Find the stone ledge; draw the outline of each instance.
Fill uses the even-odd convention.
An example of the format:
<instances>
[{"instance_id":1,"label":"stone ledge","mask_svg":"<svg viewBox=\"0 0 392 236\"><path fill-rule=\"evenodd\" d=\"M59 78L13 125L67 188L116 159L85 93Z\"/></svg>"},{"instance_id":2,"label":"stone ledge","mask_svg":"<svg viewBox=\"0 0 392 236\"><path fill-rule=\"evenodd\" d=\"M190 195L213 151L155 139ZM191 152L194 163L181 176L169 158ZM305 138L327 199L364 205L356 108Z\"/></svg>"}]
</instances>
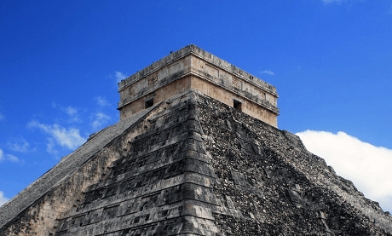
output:
<instances>
[{"instance_id":1,"label":"stone ledge","mask_svg":"<svg viewBox=\"0 0 392 236\"><path fill-rule=\"evenodd\" d=\"M276 88L257 77L252 75L247 72L212 54L200 48L195 45L189 45L175 52L171 53L167 56L148 66L127 78L119 83L119 91L137 81L149 75L154 73L161 68L165 66L181 59L191 54L212 64L218 67L223 69L228 72L258 87L260 87L266 90L270 93L277 96Z\"/></svg>"},{"instance_id":2,"label":"stone ledge","mask_svg":"<svg viewBox=\"0 0 392 236\"><path fill-rule=\"evenodd\" d=\"M134 115L125 120L102 130L71 154L66 156L55 166L40 177L8 202L0 207L0 229L28 207L30 206L42 196L61 183L66 178L83 165L88 159L122 133L147 115L159 105L159 104Z\"/></svg>"}]
</instances>

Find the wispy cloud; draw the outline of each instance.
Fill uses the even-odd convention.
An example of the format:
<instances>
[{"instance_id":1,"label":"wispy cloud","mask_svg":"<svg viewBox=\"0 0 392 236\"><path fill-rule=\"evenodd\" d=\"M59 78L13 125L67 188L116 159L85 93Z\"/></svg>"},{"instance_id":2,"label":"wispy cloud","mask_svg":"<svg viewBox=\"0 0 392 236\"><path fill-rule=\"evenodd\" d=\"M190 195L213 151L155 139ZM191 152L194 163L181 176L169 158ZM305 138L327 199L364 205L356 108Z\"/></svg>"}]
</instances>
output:
<instances>
[{"instance_id":1,"label":"wispy cloud","mask_svg":"<svg viewBox=\"0 0 392 236\"><path fill-rule=\"evenodd\" d=\"M314 131L308 130L297 134L302 140L309 151L325 159L336 171L340 175L354 182L357 188L364 193L366 197L378 201L384 210L392 211L392 180L390 177L392 162L392 150L382 147L377 147L358 139L343 132L334 133L322 131Z\"/></svg>"},{"instance_id":2,"label":"wispy cloud","mask_svg":"<svg viewBox=\"0 0 392 236\"><path fill-rule=\"evenodd\" d=\"M37 121L33 121L28 124L29 128L30 127L38 128L44 132L59 145L62 147L69 148L67 149L73 150L82 144L86 141L86 138L82 137L78 128L65 128L58 124L49 125L41 123ZM53 142L49 144L53 147Z\"/></svg>"},{"instance_id":3,"label":"wispy cloud","mask_svg":"<svg viewBox=\"0 0 392 236\"><path fill-rule=\"evenodd\" d=\"M101 112L99 112L95 114L93 118L92 124L91 124L94 130L96 130L103 127L103 125L104 125L111 120L111 117Z\"/></svg>"},{"instance_id":4,"label":"wispy cloud","mask_svg":"<svg viewBox=\"0 0 392 236\"><path fill-rule=\"evenodd\" d=\"M110 105L110 103L103 97L97 96L99 97L96 97L94 98L98 106L103 107L111 106Z\"/></svg>"},{"instance_id":5,"label":"wispy cloud","mask_svg":"<svg viewBox=\"0 0 392 236\"><path fill-rule=\"evenodd\" d=\"M1 190L0 193L0 206L6 203L9 199L5 197L3 192Z\"/></svg>"},{"instance_id":6,"label":"wispy cloud","mask_svg":"<svg viewBox=\"0 0 392 236\"><path fill-rule=\"evenodd\" d=\"M52 138L48 138L48 142L46 144L46 151L51 154L55 156L58 156L59 152L58 148L56 148L56 141Z\"/></svg>"},{"instance_id":7,"label":"wispy cloud","mask_svg":"<svg viewBox=\"0 0 392 236\"><path fill-rule=\"evenodd\" d=\"M86 141L85 134L91 133L103 128L112 118L103 111L106 107L112 108L106 98L99 96L94 98L96 106L86 108L77 108L74 106L64 106L57 103L52 103L52 107L60 112L59 116L55 118L52 122L43 122L39 120L33 120L27 124L28 127L37 129L43 132L46 137L46 151L51 154L57 155L64 151L63 148L70 150L74 150ZM28 142L24 143L23 140L18 143L15 142L10 144L15 151L18 150L22 151L28 149ZM91 111L93 108L95 111Z\"/></svg>"},{"instance_id":8,"label":"wispy cloud","mask_svg":"<svg viewBox=\"0 0 392 236\"><path fill-rule=\"evenodd\" d=\"M12 162L19 162L20 161L19 158L13 155L9 154L7 154L7 159Z\"/></svg>"},{"instance_id":9,"label":"wispy cloud","mask_svg":"<svg viewBox=\"0 0 392 236\"><path fill-rule=\"evenodd\" d=\"M26 152L30 149L30 145L23 137L20 137L13 139L7 143L7 146L12 150L18 152L22 152L22 153Z\"/></svg>"},{"instance_id":10,"label":"wispy cloud","mask_svg":"<svg viewBox=\"0 0 392 236\"><path fill-rule=\"evenodd\" d=\"M52 105L53 108L58 109L68 115L68 122L81 122L80 117L78 111L78 109L74 107L70 106L62 106L58 104L53 102Z\"/></svg>"},{"instance_id":11,"label":"wispy cloud","mask_svg":"<svg viewBox=\"0 0 392 236\"><path fill-rule=\"evenodd\" d=\"M69 106L64 109L64 110L68 115L72 117L77 115L77 113L78 113L76 108Z\"/></svg>"},{"instance_id":12,"label":"wispy cloud","mask_svg":"<svg viewBox=\"0 0 392 236\"><path fill-rule=\"evenodd\" d=\"M3 150L1 148L0 150L0 162L5 161L18 162L20 161L19 158L16 157L16 156L9 154L5 154Z\"/></svg>"},{"instance_id":13,"label":"wispy cloud","mask_svg":"<svg viewBox=\"0 0 392 236\"><path fill-rule=\"evenodd\" d=\"M322 0L324 4L330 4L334 3L339 5L346 0Z\"/></svg>"},{"instance_id":14,"label":"wispy cloud","mask_svg":"<svg viewBox=\"0 0 392 236\"><path fill-rule=\"evenodd\" d=\"M260 73L264 74L271 75L271 76L276 74L271 70L265 70Z\"/></svg>"},{"instance_id":15,"label":"wispy cloud","mask_svg":"<svg viewBox=\"0 0 392 236\"><path fill-rule=\"evenodd\" d=\"M0 113L0 121L5 120L5 116L4 115Z\"/></svg>"},{"instance_id":16,"label":"wispy cloud","mask_svg":"<svg viewBox=\"0 0 392 236\"><path fill-rule=\"evenodd\" d=\"M116 71L115 72L115 77L117 82L121 82L120 81L125 79L126 77L122 72Z\"/></svg>"}]
</instances>

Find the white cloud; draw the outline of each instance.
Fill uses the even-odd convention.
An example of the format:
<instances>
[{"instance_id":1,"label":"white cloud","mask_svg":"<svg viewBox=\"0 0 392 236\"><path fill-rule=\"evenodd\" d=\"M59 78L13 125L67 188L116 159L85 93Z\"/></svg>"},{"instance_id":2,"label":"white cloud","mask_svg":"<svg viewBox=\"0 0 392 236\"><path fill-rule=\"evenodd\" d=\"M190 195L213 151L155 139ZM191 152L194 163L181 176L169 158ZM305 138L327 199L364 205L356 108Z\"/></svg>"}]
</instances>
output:
<instances>
[{"instance_id":1,"label":"white cloud","mask_svg":"<svg viewBox=\"0 0 392 236\"><path fill-rule=\"evenodd\" d=\"M273 71L269 70L265 70L261 72L262 74L275 75L275 73Z\"/></svg>"},{"instance_id":2,"label":"white cloud","mask_svg":"<svg viewBox=\"0 0 392 236\"><path fill-rule=\"evenodd\" d=\"M100 97L95 97L95 99L97 103L100 107L103 107L110 106L110 103L108 102L107 101L105 98L98 96Z\"/></svg>"},{"instance_id":3,"label":"white cloud","mask_svg":"<svg viewBox=\"0 0 392 236\"><path fill-rule=\"evenodd\" d=\"M1 190L0 192L0 206L7 202L8 200L5 196L4 198L4 194Z\"/></svg>"},{"instance_id":4,"label":"white cloud","mask_svg":"<svg viewBox=\"0 0 392 236\"><path fill-rule=\"evenodd\" d=\"M101 112L99 112L95 114L94 119L91 125L92 125L93 129L97 130L97 129L101 128L104 124L111 120L111 117Z\"/></svg>"},{"instance_id":5,"label":"white cloud","mask_svg":"<svg viewBox=\"0 0 392 236\"><path fill-rule=\"evenodd\" d=\"M5 161L18 162L20 161L19 158L16 157L16 156L9 154L5 154L3 150L1 148L0 150L0 162Z\"/></svg>"},{"instance_id":6,"label":"white cloud","mask_svg":"<svg viewBox=\"0 0 392 236\"><path fill-rule=\"evenodd\" d=\"M379 202L383 209L392 212L392 180L391 176L392 158L392 150L382 147L377 147L362 141L343 132L334 133L322 131L314 131L308 130L303 132L297 133L309 151L325 159L329 165L333 167L339 175L354 182L355 186L364 193L366 197Z\"/></svg>"},{"instance_id":7,"label":"white cloud","mask_svg":"<svg viewBox=\"0 0 392 236\"><path fill-rule=\"evenodd\" d=\"M115 71L115 73L116 81L119 82L122 80L124 80L126 77L124 74L118 71Z\"/></svg>"},{"instance_id":8,"label":"white cloud","mask_svg":"<svg viewBox=\"0 0 392 236\"><path fill-rule=\"evenodd\" d=\"M66 107L64 111L68 114L69 118L68 122L81 122L78 112L79 111L75 108L69 106L67 107Z\"/></svg>"},{"instance_id":9,"label":"white cloud","mask_svg":"<svg viewBox=\"0 0 392 236\"><path fill-rule=\"evenodd\" d=\"M68 122L81 122L80 118L79 117L78 109L74 107L70 106L63 106L58 104L54 102L53 101L52 106L53 108L58 109L68 115L69 119L68 118Z\"/></svg>"},{"instance_id":10,"label":"white cloud","mask_svg":"<svg viewBox=\"0 0 392 236\"><path fill-rule=\"evenodd\" d=\"M23 138L19 137L11 141L7 144L10 149L17 152L27 152L29 150L30 146L30 144Z\"/></svg>"},{"instance_id":11,"label":"white cloud","mask_svg":"<svg viewBox=\"0 0 392 236\"><path fill-rule=\"evenodd\" d=\"M16 156L9 154L7 154L7 159L12 162L19 162L20 161L19 158L16 157Z\"/></svg>"},{"instance_id":12,"label":"white cloud","mask_svg":"<svg viewBox=\"0 0 392 236\"><path fill-rule=\"evenodd\" d=\"M59 152L58 151L56 148L56 142L53 138L49 138L48 141L48 143L46 145L47 148L46 149L47 152L56 156L57 156Z\"/></svg>"},{"instance_id":13,"label":"white cloud","mask_svg":"<svg viewBox=\"0 0 392 236\"><path fill-rule=\"evenodd\" d=\"M328 4L335 3L339 5L340 4L346 0L322 0L324 4Z\"/></svg>"},{"instance_id":14,"label":"white cloud","mask_svg":"<svg viewBox=\"0 0 392 236\"><path fill-rule=\"evenodd\" d=\"M79 129L73 128L65 128L61 126L58 124L49 125L40 123L37 121L31 121L28 126L38 128L48 134L51 138L55 140L57 144L63 147L65 147L72 150L76 148L82 144L86 141L86 138L82 137L80 133Z\"/></svg>"},{"instance_id":15,"label":"white cloud","mask_svg":"<svg viewBox=\"0 0 392 236\"><path fill-rule=\"evenodd\" d=\"M69 116L73 116L77 115L78 111L77 113L77 109L70 106L66 107L65 106L64 110Z\"/></svg>"}]
</instances>

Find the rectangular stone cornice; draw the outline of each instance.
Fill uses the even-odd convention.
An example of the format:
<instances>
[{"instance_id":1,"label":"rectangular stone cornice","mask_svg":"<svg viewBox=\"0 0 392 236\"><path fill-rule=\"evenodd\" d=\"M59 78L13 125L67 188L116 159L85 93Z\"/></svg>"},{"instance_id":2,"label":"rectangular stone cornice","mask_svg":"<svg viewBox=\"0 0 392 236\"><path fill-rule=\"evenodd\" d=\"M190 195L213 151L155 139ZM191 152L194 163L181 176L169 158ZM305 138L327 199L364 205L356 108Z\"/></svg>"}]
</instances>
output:
<instances>
[{"instance_id":1,"label":"rectangular stone cornice","mask_svg":"<svg viewBox=\"0 0 392 236\"><path fill-rule=\"evenodd\" d=\"M198 47L194 45L190 45L190 47L194 47L195 48L191 51L192 55L193 55L203 60L208 62L213 65L251 84L277 97L278 97L278 95L275 87L271 85L259 78L241 69L222 59Z\"/></svg>"},{"instance_id":2,"label":"rectangular stone cornice","mask_svg":"<svg viewBox=\"0 0 392 236\"><path fill-rule=\"evenodd\" d=\"M263 90L276 97L278 97L275 87L241 69L222 59L200 48L195 45L189 45L177 51L171 53L167 56L153 63L149 66L134 74L118 83L118 90L121 91L130 85L149 75L154 73L158 70L183 58L191 54L231 74Z\"/></svg>"},{"instance_id":3,"label":"rectangular stone cornice","mask_svg":"<svg viewBox=\"0 0 392 236\"><path fill-rule=\"evenodd\" d=\"M118 91L120 91L132 84L145 77L168 65L173 63L185 57L191 53L191 45L189 45L177 51L171 53L167 56L155 62L134 74L123 80L118 83Z\"/></svg>"}]
</instances>

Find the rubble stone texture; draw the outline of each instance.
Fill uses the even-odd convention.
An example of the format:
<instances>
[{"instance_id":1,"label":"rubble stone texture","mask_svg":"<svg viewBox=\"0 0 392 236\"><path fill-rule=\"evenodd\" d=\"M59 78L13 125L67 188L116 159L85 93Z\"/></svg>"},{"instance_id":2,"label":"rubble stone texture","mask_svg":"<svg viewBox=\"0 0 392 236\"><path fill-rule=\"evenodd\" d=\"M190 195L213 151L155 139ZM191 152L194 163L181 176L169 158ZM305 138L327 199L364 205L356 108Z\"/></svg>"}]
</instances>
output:
<instances>
[{"instance_id":1,"label":"rubble stone texture","mask_svg":"<svg viewBox=\"0 0 392 236\"><path fill-rule=\"evenodd\" d=\"M29 200L29 196L18 196L0 209L1 222L0 235L219 235L392 235L392 217L381 210L377 203L365 198L351 182L336 175L331 167L327 166L324 160L307 151L298 137L286 131L282 131L204 95L191 91L158 104L125 125L123 120L118 127L110 127L105 130L117 129L118 135L109 141L102 141L99 145L104 146L88 157L79 156L83 161L53 186L47 187L35 201L20 211L7 218L4 213L17 207L17 203ZM90 142L99 142L106 134L104 129L73 154L67 157L45 175L58 170L73 155L82 152ZM36 188L36 182L27 189ZM39 186L47 184L42 182Z\"/></svg>"},{"instance_id":2,"label":"rubble stone texture","mask_svg":"<svg viewBox=\"0 0 392 236\"><path fill-rule=\"evenodd\" d=\"M245 113L222 100L207 95L196 86L180 93L178 89L170 98L158 100L137 112L129 110L120 122L90 136L89 140L77 150L64 158L54 167L0 208L0 236L19 235L56 235L60 236L87 235L113 236L176 235L381 235L392 235L392 216L387 212L383 212L377 203L366 198L355 187L352 182L336 175L332 167L326 165L325 160L307 151L297 135L277 129L274 122L265 121ZM149 81L150 77L145 77L144 72L119 83L122 88L142 80ZM130 98L126 94L121 106L135 108L127 102ZM145 99L145 93L139 91L137 99ZM266 110L269 103L264 102Z\"/></svg>"}]
</instances>

